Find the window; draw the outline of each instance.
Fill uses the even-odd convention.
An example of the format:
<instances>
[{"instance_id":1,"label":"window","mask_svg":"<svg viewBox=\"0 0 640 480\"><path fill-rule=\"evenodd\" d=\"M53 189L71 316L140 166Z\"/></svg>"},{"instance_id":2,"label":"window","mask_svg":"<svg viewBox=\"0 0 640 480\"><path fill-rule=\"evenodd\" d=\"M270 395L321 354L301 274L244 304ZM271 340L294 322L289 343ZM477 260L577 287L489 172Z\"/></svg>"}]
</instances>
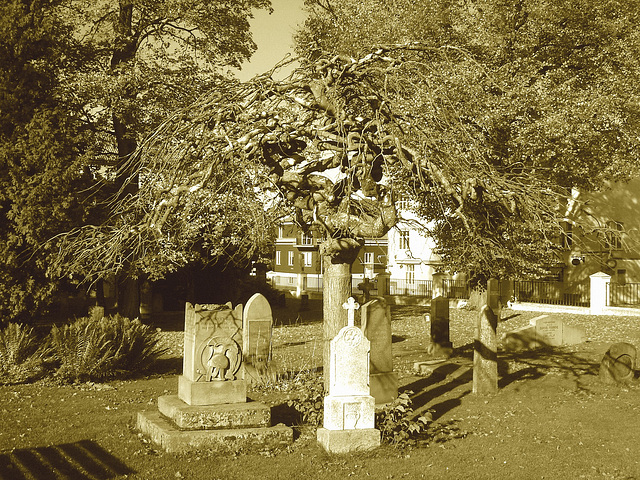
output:
<instances>
[{"instance_id":1,"label":"window","mask_svg":"<svg viewBox=\"0 0 640 480\"><path fill-rule=\"evenodd\" d=\"M284 238L284 227L282 226L278 226L278 238Z\"/></svg>"},{"instance_id":2,"label":"window","mask_svg":"<svg viewBox=\"0 0 640 480\"><path fill-rule=\"evenodd\" d=\"M307 267L311 267L313 264L313 253L311 252L304 252L304 266Z\"/></svg>"},{"instance_id":3,"label":"window","mask_svg":"<svg viewBox=\"0 0 640 480\"><path fill-rule=\"evenodd\" d=\"M294 253L293 251L289 251L288 254L288 264L289 266L293 266L294 264Z\"/></svg>"},{"instance_id":4,"label":"window","mask_svg":"<svg viewBox=\"0 0 640 480\"><path fill-rule=\"evenodd\" d=\"M409 249L409 231L400 231L399 234L399 249Z\"/></svg>"},{"instance_id":5,"label":"window","mask_svg":"<svg viewBox=\"0 0 640 480\"><path fill-rule=\"evenodd\" d=\"M281 265L281 251L276 251L276 260L275 258L276 265Z\"/></svg>"},{"instance_id":6,"label":"window","mask_svg":"<svg viewBox=\"0 0 640 480\"><path fill-rule=\"evenodd\" d=\"M611 222L607 222L606 239L609 248L618 250L623 248L622 245L622 238L621 236L624 229L623 223L614 221L609 221Z\"/></svg>"},{"instance_id":7,"label":"window","mask_svg":"<svg viewBox=\"0 0 640 480\"><path fill-rule=\"evenodd\" d=\"M288 284L293 285L294 283L294 277L288 277Z\"/></svg>"},{"instance_id":8,"label":"window","mask_svg":"<svg viewBox=\"0 0 640 480\"><path fill-rule=\"evenodd\" d=\"M572 235L573 237L572 227L574 226L569 222L565 223L562 235L562 247L565 248L569 248L572 246L573 240Z\"/></svg>"},{"instance_id":9,"label":"window","mask_svg":"<svg viewBox=\"0 0 640 480\"><path fill-rule=\"evenodd\" d=\"M374 262L374 256L373 252L365 252L364 255L364 263L367 264L373 264Z\"/></svg>"},{"instance_id":10,"label":"window","mask_svg":"<svg viewBox=\"0 0 640 480\"><path fill-rule=\"evenodd\" d=\"M617 272L617 283L620 285L624 285L627 283L626 280L626 269L618 269Z\"/></svg>"},{"instance_id":11,"label":"window","mask_svg":"<svg viewBox=\"0 0 640 480\"><path fill-rule=\"evenodd\" d=\"M304 245L313 245L313 238L311 234L307 232L304 232L302 235L301 240L301 244Z\"/></svg>"},{"instance_id":12,"label":"window","mask_svg":"<svg viewBox=\"0 0 640 480\"><path fill-rule=\"evenodd\" d=\"M406 279L407 283L414 283L415 279L415 265L411 264L408 264L404 267L406 267Z\"/></svg>"}]
</instances>

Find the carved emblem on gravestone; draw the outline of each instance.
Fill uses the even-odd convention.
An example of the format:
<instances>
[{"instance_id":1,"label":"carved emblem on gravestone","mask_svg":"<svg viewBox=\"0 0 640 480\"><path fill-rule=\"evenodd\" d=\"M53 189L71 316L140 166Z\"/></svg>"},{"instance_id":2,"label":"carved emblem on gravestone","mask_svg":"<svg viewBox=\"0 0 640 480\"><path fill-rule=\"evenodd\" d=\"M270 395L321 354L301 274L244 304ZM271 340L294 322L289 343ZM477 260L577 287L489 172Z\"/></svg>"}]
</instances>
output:
<instances>
[{"instance_id":1,"label":"carved emblem on gravestone","mask_svg":"<svg viewBox=\"0 0 640 480\"><path fill-rule=\"evenodd\" d=\"M364 336L362 332L359 328L355 327L348 327L343 330L343 337L346 344L351 347L355 347L360 344Z\"/></svg>"},{"instance_id":2,"label":"carved emblem on gravestone","mask_svg":"<svg viewBox=\"0 0 640 480\"><path fill-rule=\"evenodd\" d=\"M242 362L242 354L238 343L229 337L216 337L214 336L206 340L200 347L202 365L206 367L206 372L197 371L200 375L196 381L218 381L235 380L235 376L239 369Z\"/></svg>"}]
</instances>

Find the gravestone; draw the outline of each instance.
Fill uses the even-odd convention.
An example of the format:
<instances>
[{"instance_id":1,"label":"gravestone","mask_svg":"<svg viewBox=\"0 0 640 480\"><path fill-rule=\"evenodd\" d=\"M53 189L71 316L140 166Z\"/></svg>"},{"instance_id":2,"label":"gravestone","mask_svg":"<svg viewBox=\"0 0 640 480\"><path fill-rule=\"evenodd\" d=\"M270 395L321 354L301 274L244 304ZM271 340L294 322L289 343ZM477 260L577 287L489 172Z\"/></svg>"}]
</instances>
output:
<instances>
[{"instance_id":1,"label":"gravestone","mask_svg":"<svg viewBox=\"0 0 640 480\"><path fill-rule=\"evenodd\" d=\"M430 332L431 342L435 348L443 349L452 347L450 339L450 332L449 299L442 296L431 299L430 322Z\"/></svg>"},{"instance_id":2,"label":"gravestone","mask_svg":"<svg viewBox=\"0 0 640 480\"><path fill-rule=\"evenodd\" d=\"M370 372L369 377L370 393L375 399L376 404L381 404L391 402L398 396L398 376L393 370L391 319L389 307L383 299L375 299L361 306L361 327L364 334L370 343Z\"/></svg>"},{"instance_id":3,"label":"gravestone","mask_svg":"<svg viewBox=\"0 0 640 480\"><path fill-rule=\"evenodd\" d=\"M223 305L192 305L187 302L185 310L185 321L183 373L179 378L178 397L189 405L208 405L220 403L234 403L246 401L246 385L242 363L242 304L233 309L230 303Z\"/></svg>"},{"instance_id":4,"label":"gravestone","mask_svg":"<svg viewBox=\"0 0 640 480\"><path fill-rule=\"evenodd\" d=\"M474 341L473 371L472 392L476 394L492 394L498 391L497 345L497 326L501 307L499 295L500 288L498 279L487 279L487 289L483 292L481 306L478 319Z\"/></svg>"},{"instance_id":5,"label":"gravestone","mask_svg":"<svg viewBox=\"0 0 640 480\"><path fill-rule=\"evenodd\" d=\"M605 354L601 362L599 373L599 377L603 382L608 384L625 383L629 382L635 378L635 368L637 356L637 352L636 347L628 343L620 342L612 345Z\"/></svg>"},{"instance_id":6,"label":"gravestone","mask_svg":"<svg viewBox=\"0 0 640 480\"><path fill-rule=\"evenodd\" d=\"M532 349L548 346L572 345L582 343L586 341L586 332L584 327L567 325L560 318L549 315L541 315L530 320L530 325L522 327L506 333L503 340L506 350L513 351Z\"/></svg>"},{"instance_id":7,"label":"gravestone","mask_svg":"<svg viewBox=\"0 0 640 480\"><path fill-rule=\"evenodd\" d=\"M357 285L358 289L362 291L362 295L363 305L370 301L371 294L371 290L375 289L376 285L370 281L368 277L365 277L363 281Z\"/></svg>"},{"instance_id":8,"label":"gravestone","mask_svg":"<svg viewBox=\"0 0 640 480\"><path fill-rule=\"evenodd\" d=\"M273 320L271 307L267 299L262 294L256 293L248 301L245 306L243 314L243 356L245 368L245 378L249 381L255 380L258 376L266 373L271 356L271 344L272 326Z\"/></svg>"},{"instance_id":9,"label":"gravestone","mask_svg":"<svg viewBox=\"0 0 640 480\"><path fill-rule=\"evenodd\" d=\"M374 428L375 414L375 399L370 395L369 380L369 360L370 342L364 335L361 329L355 326L355 311L359 306L352 297L342 306L348 310L348 322L330 342L329 379L328 395L324 398L324 424L317 432L317 440L329 453L344 453L375 448L380 445L380 431Z\"/></svg>"},{"instance_id":10,"label":"gravestone","mask_svg":"<svg viewBox=\"0 0 640 480\"><path fill-rule=\"evenodd\" d=\"M137 428L170 453L182 453L206 449L238 450L251 447L270 448L286 445L292 442L292 429L283 425L271 426L271 408L263 403L248 401L246 394L246 384L244 378L242 320L242 306L238 305L235 310L230 303L225 305L191 305L187 302L185 312L183 373L178 380L178 395L162 395L158 400L158 412L139 412L137 420ZM260 304L259 298L251 308L255 310Z\"/></svg>"}]
</instances>

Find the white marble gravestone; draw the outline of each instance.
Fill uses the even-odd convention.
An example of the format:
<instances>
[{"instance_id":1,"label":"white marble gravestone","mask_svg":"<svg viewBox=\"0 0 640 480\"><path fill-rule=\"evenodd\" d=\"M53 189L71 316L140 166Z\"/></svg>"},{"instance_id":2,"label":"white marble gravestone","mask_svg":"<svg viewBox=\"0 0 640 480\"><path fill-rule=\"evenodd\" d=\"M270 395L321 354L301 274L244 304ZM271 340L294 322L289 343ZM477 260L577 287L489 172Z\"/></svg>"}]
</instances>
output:
<instances>
[{"instance_id":1,"label":"white marble gravestone","mask_svg":"<svg viewBox=\"0 0 640 480\"><path fill-rule=\"evenodd\" d=\"M370 343L361 330L354 325L355 311L359 306L352 297L342 306L349 311L347 326L342 328L336 337L330 342L329 391L324 400L324 420L323 427L318 429L317 436L319 443L330 453L343 453L374 448L380 445L380 432L374 428L375 416L375 399L370 395L369 380L369 357Z\"/></svg>"},{"instance_id":2,"label":"white marble gravestone","mask_svg":"<svg viewBox=\"0 0 640 480\"><path fill-rule=\"evenodd\" d=\"M245 306L243 314L243 359L246 371L247 379L266 371L271 354L272 311L269 302L262 294L256 293L248 301Z\"/></svg>"}]
</instances>

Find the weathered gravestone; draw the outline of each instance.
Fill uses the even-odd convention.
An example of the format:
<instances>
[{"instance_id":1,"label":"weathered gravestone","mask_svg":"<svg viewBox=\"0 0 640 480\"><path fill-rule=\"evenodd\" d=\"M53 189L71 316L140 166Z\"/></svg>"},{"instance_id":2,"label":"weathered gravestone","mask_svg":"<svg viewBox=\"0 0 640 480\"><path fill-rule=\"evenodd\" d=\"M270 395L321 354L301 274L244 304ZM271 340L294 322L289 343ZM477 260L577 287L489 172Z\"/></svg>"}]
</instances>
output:
<instances>
[{"instance_id":1,"label":"weathered gravestone","mask_svg":"<svg viewBox=\"0 0 640 480\"><path fill-rule=\"evenodd\" d=\"M431 299L430 320L430 334L433 356L450 356L452 344L450 340L450 324L449 299L442 296Z\"/></svg>"},{"instance_id":2,"label":"weathered gravestone","mask_svg":"<svg viewBox=\"0 0 640 480\"><path fill-rule=\"evenodd\" d=\"M635 375L635 368L637 356L637 352L636 347L628 343L621 342L612 345L605 354L601 362L599 373L599 377L603 382L608 384L623 383L627 383L634 379Z\"/></svg>"},{"instance_id":3,"label":"weathered gravestone","mask_svg":"<svg viewBox=\"0 0 640 480\"><path fill-rule=\"evenodd\" d=\"M530 320L530 325L522 327L506 333L503 342L507 350L514 351L529 349L533 349L545 346L552 346L571 345L586 342L586 332L584 327L566 325L560 318L549 315L541 315Z\"/></svg>"},{"instance_id":4,"label":"weathered gravestone","mask_svg":"<svg viewBox=\"0 0 640 480\"><path fill-rule=\"evenodd\" d=\"M364 304L361 308L361 327L364 334L370 343L370 373L369 377L370 393L375 399L376 404L381 404L393 401L398 396L398 376L393 370L391 319L389 307L383 299L376 299Z\"/></svg>"},{"instance_id":5,"label":"weathered gravestone","mask_svg":"<svg viewBox=\"0 0 640 480\"><path fill-rule=\"evenodd\" d=\"M271 344L272 326L273 320L271 307L267 299L261 294L257 293L252 296L245 305L243 316L243 349L245 372L245 378L250 382L255 380L261 375L266 374L269 362L271 358Z\"/></svg>"},{"instance_id":6,"label":"weathered gravestone","mask_svg":"<svg viewBox=\"0 0 640 480\"><path fill-rule=\"evenodd\" d=\"M369 356L370 344L360 328L354 326L355 310L359 306L351 296L343 307L349 311L348 323L330 343L329 382L328 394L324 400L324 424L317 432L317 440L329 453L345 453L357 450L367 450L380 446L380 431L374 428L375 414L375 399L370 395L369 380Z\"/></svg>"},{"instance_id":7,"label":"weathered gravestone","mask_svg":"<svg viewBox=\"0 0 640 480\"><path fill-rule=\"evenodd\" d=\"M263 403L247 401L242 352L242 305L233 309L231 304L221 305L192 305L186 303L185 323L183 373L179 378L177 395L165 395L158 398L158 412L142 412L138 414L137 427L168 452L179 453L203 449L214 449L237 450L248 447L273 447L291 443L293 430L283 425L271 426L271 409Z\"/></svg>"},{"instance_id":8,"label":"weathered gravestone","mask_svg":"<svg viewBox=\"0 0 640 480\"><path fill-rule=\"evenodd\" d=\"M184 354L183 363L183 373L179 378L178 395L180 399L191 405L208 405L216 403L234 403L246 401L246 386L242 364L242 304L233 309L230 303L223 305L192 305L187 302L185 310Z\"/></svg>"}]
</instances>

